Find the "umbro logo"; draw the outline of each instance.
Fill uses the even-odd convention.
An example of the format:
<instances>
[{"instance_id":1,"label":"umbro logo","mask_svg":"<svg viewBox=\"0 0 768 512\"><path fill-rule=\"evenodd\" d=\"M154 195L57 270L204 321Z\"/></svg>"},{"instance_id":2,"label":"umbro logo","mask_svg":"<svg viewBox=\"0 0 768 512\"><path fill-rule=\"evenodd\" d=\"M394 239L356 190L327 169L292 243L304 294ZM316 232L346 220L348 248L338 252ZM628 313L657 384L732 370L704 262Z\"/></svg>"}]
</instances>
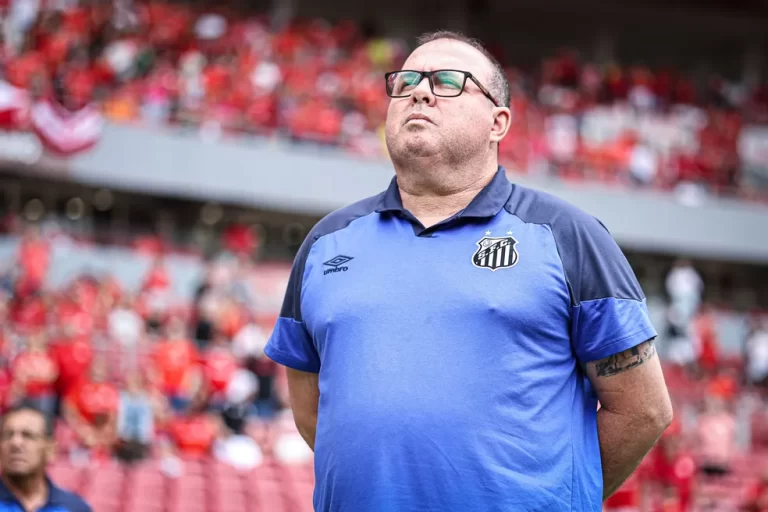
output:
<instances>
[{"instance_id":1,"label":"umbro logo","mask_svg":"<svg viewBox=\"0 0 768 512\"><path fill-rule=\"evenodd\" d=\"M324 271L324 275L327 275L331 273L344 272L348 270L348 266L343 266L354 258L343 255L339 255L323 263L325 265L331 267Z\"/></svg>"}]
</instances>

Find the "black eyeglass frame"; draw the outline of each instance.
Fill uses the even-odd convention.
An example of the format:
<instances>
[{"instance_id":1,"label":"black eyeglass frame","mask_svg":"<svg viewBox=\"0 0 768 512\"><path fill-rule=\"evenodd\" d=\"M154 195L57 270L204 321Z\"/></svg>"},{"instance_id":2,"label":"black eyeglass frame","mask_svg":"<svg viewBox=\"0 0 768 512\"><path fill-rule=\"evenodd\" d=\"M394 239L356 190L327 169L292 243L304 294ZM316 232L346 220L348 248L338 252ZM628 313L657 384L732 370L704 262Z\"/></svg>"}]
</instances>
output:
<instances>
[{"instance_id":1,"label":"black eyeglass frame","mask_svg":"<svg viewBox=\"0 0 768 512\"><path fill-rule=\"evenodd\" d=\"M460 96L464 92L467 79L471 80L477 85L480 90L496 107L501 107L498 103L487 89L472 73L466 71L453 69L441 69L432 71L404 70L393 71L385 73L385 88L389 97L394 98L405 98L410 97L412 93L405 95L393 95L389 89L389 77L396 74L405 72L418 73L420 76L419 80L414 87L417 87L425 77L428 79L429 85L432 93L437 97L451 98ZM450 96L443 95L435 93L433 80L432 77L434 74L447 71L460 73L464 75L464 80L458 94Z\"/></svg>"}]
</instances>

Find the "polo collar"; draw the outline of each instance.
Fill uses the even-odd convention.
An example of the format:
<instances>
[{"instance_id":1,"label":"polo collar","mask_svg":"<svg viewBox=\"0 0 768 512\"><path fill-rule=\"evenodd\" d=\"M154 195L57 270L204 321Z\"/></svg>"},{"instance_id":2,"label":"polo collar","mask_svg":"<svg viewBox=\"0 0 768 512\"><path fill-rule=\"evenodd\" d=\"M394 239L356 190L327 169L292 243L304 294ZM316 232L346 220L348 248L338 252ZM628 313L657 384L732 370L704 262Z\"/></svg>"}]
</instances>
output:
<instances>
[{"instance_id":1,"label":"polo collar","mask_svg":"<svg viewBox=\"0 0 768 512\"><path fill-rule=\"evenodd\" d=\"M54 485L52 481L46 476L45 480L48 487L49 493L47 501L43 508L44 509L50 506L63 505L66 501L64 491ZM9 501L18 502L17 498L10 490L2 479L0 479L0 502Z\"/></svg>"},{"instance_id":2,"label":"polo collar","mask_svg":"<svg viewBox=\"0 0 768 512\"><path fill-rule=\"evenodd\" d=\"M477 194L465 209L458 213L455 217L475 217L482 218L495 216L504 206L509 198L512 191L512 185L506 175L506 170L500 165L497 171L490 183ZM395 176L391 181L380 202L376 212L405 212Z\"/></svg>"}]
</instances>

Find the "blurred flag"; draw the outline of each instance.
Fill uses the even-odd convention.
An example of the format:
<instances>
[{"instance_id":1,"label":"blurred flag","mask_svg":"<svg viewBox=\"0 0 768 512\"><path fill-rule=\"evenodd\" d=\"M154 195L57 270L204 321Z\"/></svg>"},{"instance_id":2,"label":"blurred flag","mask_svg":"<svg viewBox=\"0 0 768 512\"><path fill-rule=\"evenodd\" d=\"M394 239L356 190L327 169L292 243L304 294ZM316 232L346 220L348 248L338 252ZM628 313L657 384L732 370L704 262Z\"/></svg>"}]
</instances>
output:
<instances>
[{"instance_id":1,"label":"blurred flag","mask_svg":"<svg viewBox=\"0 0 768 512\"><path fill-rule=\"evenodd\" d=\"M31 120L35 132L49 151L65 156L69 156L92 147L97 143L101 136L103 128L103 119L101 113L93 107L87 106L75 112L70 112L50 101L42 100L33 107L31 113Z\"/></svg>"}]
</instances>

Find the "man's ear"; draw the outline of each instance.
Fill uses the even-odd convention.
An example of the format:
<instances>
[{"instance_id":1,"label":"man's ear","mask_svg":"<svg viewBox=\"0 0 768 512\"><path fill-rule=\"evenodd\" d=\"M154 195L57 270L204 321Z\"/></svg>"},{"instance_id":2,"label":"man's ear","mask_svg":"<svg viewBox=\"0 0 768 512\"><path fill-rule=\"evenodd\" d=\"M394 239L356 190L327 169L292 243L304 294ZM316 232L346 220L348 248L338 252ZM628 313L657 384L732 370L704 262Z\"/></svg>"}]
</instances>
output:
<instances>
[{"instance_id":1,"label":"man's ear","mask_svg":"<svg viewBox=\"0 0 768 512\"><path fill-rule=\"evenodd\" d=\"M511 125L511 112L509 108L505 107L496 107L493 111L493 123L492 130L490 134L490 142L494 142L499 143L506 135Z\"/></svg>"}]
</instances>

